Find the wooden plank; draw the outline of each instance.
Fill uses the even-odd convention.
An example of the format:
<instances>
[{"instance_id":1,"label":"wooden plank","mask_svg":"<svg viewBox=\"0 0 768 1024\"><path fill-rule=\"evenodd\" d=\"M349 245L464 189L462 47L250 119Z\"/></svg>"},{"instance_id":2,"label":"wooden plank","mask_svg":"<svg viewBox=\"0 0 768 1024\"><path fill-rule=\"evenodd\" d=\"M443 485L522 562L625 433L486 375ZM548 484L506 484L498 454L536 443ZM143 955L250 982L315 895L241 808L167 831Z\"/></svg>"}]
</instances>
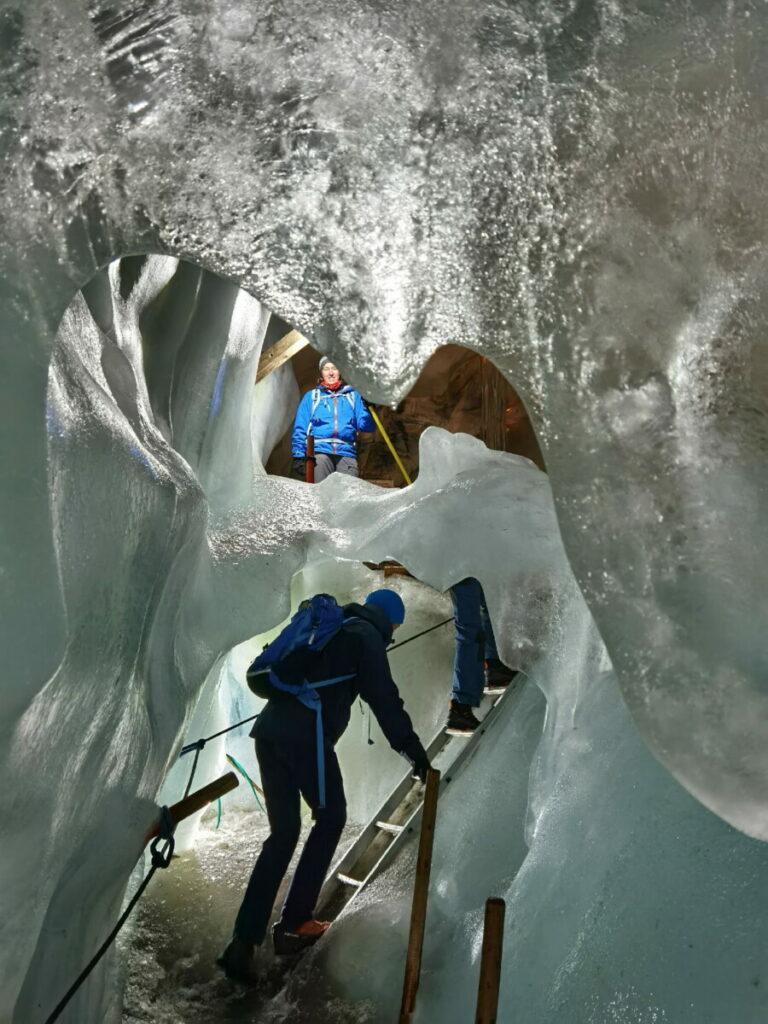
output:
<instances>
[{"instance_id":1,"label":"wooden plank","mask_svg":"<svg viewBox=\"0 0 768 1024\"><path fill-rule=\"evenodd\" d=\"M338 873L337 877L341 883L347 886L356 887L363 885L363 880L359 880L351 877L342 873Z\"/></svg>"},{"instance_id":2,"label":"wooden plank","mask_svg":"<svg viewBox=\"0 0 768 1024\"><path fill-rule=\"evenodd\" d=\"M404 829L404 825L395 824L384 821L377 821L376 826L379 830L395 835L399 835Z\"/></svg>"},{"instance_id":3,"label":"wooden plank","mask_svg":"<svg viewBox=\"0 0 768 1024\"><path fill-rule=\"evenodd\" d=\"M400 1024L409 1024L414 1008L420 977L423 945L426 928L426 916L439 791L440 773L437 769L430 768L428 772L422 819L413 896L409 939L406 961L400 1017Z\"/></svg>"},{"instance_id":4,"label":"wooden plank","mask_svg":"<svg viewBox=\"0 0 768 1024\"><path fill-rule=\"evenodd\" d=\"M169 807L170 815L176 825L183 820L238 786L239 781L233 772L229 772L185 798ZM145 838L147 842L159 834L160 825L158 821L150 830Z\"/></svg>"},{"instance_id":5,"label":"wooden plank","mask_svg":"<svg viewBox=\"0 0 768 1024\"><path fill-rule=\"evenodd\" d=\"M310 343L308 340L296 330L292 330L276 342L261 355L256 376L256 383L284 364Z\"/></svg>"}]
</instances>

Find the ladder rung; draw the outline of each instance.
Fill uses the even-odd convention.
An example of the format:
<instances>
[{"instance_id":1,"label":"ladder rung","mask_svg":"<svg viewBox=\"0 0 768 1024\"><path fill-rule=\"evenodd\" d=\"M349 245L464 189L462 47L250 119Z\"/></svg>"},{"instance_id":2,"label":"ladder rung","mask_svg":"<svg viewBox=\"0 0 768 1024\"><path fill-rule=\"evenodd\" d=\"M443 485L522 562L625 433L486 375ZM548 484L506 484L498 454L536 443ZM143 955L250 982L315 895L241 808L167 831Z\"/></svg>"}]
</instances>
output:
<instances>
[{"instance_id":1,"label":"ladder rung","mask_svg":"<svg viewBox=\"0 0 768 1024\"><path fill-rule=\"evenodd\" d=\"M393 835L398 835L403 832L405 826L382 821L376 821L376 827L382 831L386 832Z\"/></svg>"},{"instance_id":2,"label":"ladder rung","mask_svg":"<svg viewBox=\"0 0 768 1024\"><path fill-rule=\"evenodd\" d=\"M358 880L340 872L337 875L338 880L344 884L354 887L359 887L364 883L360 880Z\"/></svg>"}]
</instances>

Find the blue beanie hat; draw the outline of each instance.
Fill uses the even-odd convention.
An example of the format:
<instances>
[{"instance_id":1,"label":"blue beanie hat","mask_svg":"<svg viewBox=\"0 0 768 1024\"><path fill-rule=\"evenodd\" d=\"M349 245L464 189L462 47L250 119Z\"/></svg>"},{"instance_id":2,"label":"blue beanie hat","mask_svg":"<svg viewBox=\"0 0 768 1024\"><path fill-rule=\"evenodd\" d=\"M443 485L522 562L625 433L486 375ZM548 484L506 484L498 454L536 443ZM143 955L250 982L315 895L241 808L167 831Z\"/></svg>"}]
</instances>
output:
<instances>
[{"instance_id":1,"label":"blue beanie hat","mask_svg":"<svg viewBox=\"0 0 768 1024\"><path fill-rule=\"evenodd\" d=\"M388 589L379 589L369 594L365 601L365 605L373 605L381 609L387 616L390 622L394 625L398 625L404 623L405 613L405 607L401 598L395 591Z\"/></svg>"}]
</instances>

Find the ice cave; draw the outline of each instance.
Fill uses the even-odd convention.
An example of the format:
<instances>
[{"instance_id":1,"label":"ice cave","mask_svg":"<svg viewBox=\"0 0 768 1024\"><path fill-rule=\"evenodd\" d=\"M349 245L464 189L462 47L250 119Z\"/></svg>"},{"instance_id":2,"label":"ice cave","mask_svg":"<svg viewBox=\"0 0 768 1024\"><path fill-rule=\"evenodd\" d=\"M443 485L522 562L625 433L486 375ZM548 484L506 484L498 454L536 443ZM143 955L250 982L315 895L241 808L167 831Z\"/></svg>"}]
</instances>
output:
<instances>
[{"instance_id":1,"label":"ice cave","mask_svg":"<svg viewBox=\"0 0 768 1024\"><path fill-rule=\"evenodd\" d=\"M260 710L243 683L246 664L304 597L323 589L348 602L370 591L387 561L408 570L390 579L409 610L403 631L418 633L451 615L447 589L470 575L482 581L502 656L521 676L471 757L440 797L415 1024L474 1021L484 900L506 900L498 1021L513 1024L762 1024L768 1017L768 656L766 644L768 421L768 5L762 0L261 0L4 0L0 5L2 292L0 299L0 600L2 604L0 1022L43 1024L109 933L147 870L146 833L185 787L184 745ZM259 989L236 986L215 967L267 819L246 783L177 830L177 857L152 882L124 929L57 1019L70 1023L383 1022L398 1020L417 835L290 973ZM388 456L370 446L366 473L307 484L279 469L303 379L300 354L256 381L264 360L288 331L331 359L395 428L414 479L381 479ZM404 771L361 706L338 748L350 804L345 840L351 841ZM416 728L427 740L442 728L454 645L449 626L391 655L391 668ZM527 434L510 447L501 418L485 430L455 384L512 393ZM234 759L259 783L248 730L231 731L200 751L198 779L218 777ZM434 369L444 398L427 401L423 380Z\"/></svg>"}]
</instances>

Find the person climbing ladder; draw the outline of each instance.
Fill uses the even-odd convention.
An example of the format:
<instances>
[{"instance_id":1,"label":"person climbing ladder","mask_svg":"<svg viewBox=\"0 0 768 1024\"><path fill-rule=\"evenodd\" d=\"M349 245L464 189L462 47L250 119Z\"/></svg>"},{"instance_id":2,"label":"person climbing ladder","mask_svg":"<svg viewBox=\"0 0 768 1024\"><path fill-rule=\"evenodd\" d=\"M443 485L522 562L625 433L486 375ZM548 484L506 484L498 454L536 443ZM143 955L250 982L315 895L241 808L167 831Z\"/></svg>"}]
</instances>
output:
<instances>
[{"instance_id":1,"label":"person climbing ladder","mask_svg":"<svg viewBox=\"0 0 768 1024\"><path fill-rule=\"evenodd\" d=\"M265 672L264 663L270 660L270 652L298 620L306 604L325 608L332 598L321 594L302 605L287 629L259 656L248 671L249 687L270 699L252 729L271 832L259 854L235 922L233 936L219 962L230 979L251 981L253 948L263 942L277 892L297 844L300 830L300 796L305 797L315 821L305 844L278 922L271 931L276 955L296 954L322 936L330 924L313 919L314 907L346 821L346 799L335 746L349 724L351 705L358 696L369 704L392 748L412 764L415 775L424 782L430 764L423 746L413 727L390 671L385 650L394 630L405 620L403 600L393 590L383 589L369 593L364 605L352 603L339 610L339 627L319 649L311 647L318 630L313 628L309 646L294 648L282 660L278 657ZM301 679L301 685L289 681Z\"/></svg>"},{"instance_id":2,"label":"person climbing ladder","mask_svg":"<svg viewBox=\"0 0 768 1024\"><path fill-rule=\"evenodd\" d=\"M472 710L479 705L485 688L486 692L500 691L507 687L518 673L502 663L498 656L494 635L481 584L475 577L468 577L451 587L456 635L452 692L446 729L452 735L470 735L480 724Z\"/></svg>"}]
</instances>

